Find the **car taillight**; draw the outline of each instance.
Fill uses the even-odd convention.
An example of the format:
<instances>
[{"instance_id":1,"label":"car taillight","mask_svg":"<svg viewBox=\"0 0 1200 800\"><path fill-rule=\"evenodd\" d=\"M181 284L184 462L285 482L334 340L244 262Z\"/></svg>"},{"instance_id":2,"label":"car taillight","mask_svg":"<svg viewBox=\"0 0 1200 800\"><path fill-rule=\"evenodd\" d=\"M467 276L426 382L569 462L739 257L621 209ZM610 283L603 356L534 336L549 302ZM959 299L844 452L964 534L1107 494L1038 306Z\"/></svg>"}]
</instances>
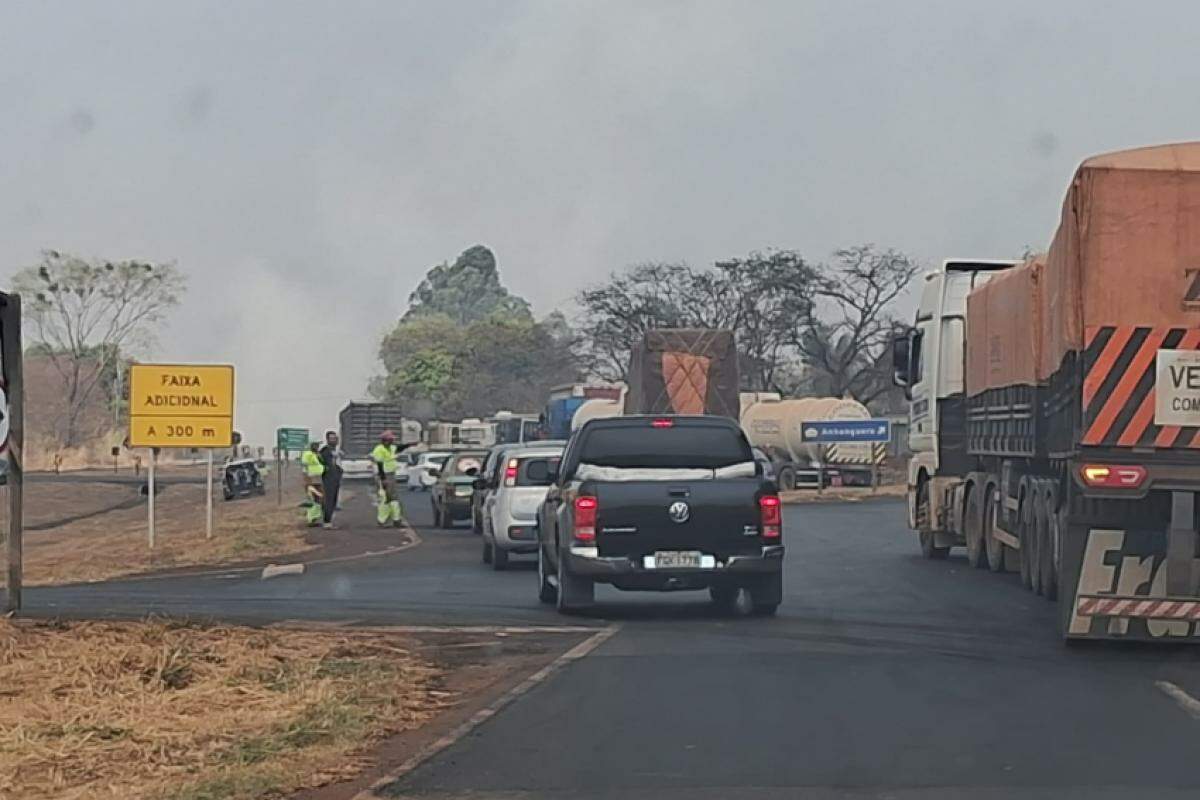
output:
<instances>
[{"instance_id":1,"label":"car taillight","mask_svg":"<svg viewBox=\"0 0 1200 800\"><path fill-rule=\"evenodd\" d=\"M516 485L516 481L518 470L518 460L514 458L509 460L505 470L505 485L508 487L512 487Z\"/></svg>"},{"instance_id":2,"label":"car taillight","mask_svg":"<svg viewBox=\"0 0 1200 800\"><path fill-rule=\"evenodd\" d=\"M651 423L652 427L657 428L669 428L673 427L674 421L668 418L660 418L658 419L654 419Z\"/></svg>"},{"instance_id":3,"label":"car taillight","mask_svg":"<svg viewBox=\"0 0 1200 800\"><path fill-rule=\"evenodd\" d=\"M781 539L782 522L781 501L777 495L764 495L759 498L760 515L763 539Z\"/></svg>"},{"instance_id":4,"label":"car taillight","mask_svg":"<svg viewBox=\"0 0 1200 800\"><path fill-rule=\"evenodd\" d=\"M1131 489L1139 487L1146 480L1147 472L1144 467L1136 465L1111 465L1089 464L1081 467L1080 473L1084 483L1090 487L1100 488Z\"/></svg>"},{"instance_id":5,"label":"car taillight","mask_svg":"<svg viewBox=\"0 0 1200 800\"><path fill-rule=\"evenodd\" d=\"M574 528L573 535L576 542L592 544L596 541L596 527L598 504L597 498L590 496L580 496L575 499L574 506Z\"/></svg>"}]
</instances>

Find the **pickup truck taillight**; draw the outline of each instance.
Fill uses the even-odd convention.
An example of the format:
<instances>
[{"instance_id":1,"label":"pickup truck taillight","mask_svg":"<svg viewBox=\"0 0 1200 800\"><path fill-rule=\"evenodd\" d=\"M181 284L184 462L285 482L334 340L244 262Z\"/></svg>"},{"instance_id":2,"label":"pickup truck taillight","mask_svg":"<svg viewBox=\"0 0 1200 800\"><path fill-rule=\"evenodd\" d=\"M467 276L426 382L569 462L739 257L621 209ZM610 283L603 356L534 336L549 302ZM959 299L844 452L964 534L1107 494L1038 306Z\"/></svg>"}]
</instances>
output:
<instances>
[{"instance_id":1,"label":"pickup truck taillight","mask_svg":"<svg viewBox=\"0 0 1200 800\"><path fill-rule=\"evenodd\" d=\"M779 540L781 536L782 524L781 501L777 495L763 495L759 499L762 533L763 539Z\"/></svg>"},{"instance_id":2,"label":"pickup truck taillight","mask_svg":"<svg viewBox=\"0 0 1200 800\"><path fill-rule=\"evenodd\" d=\"M573 536L575 541L580 543L593 544L596 539L596 527L598 507L597 497L591 496L578 496L574 503L574 527Z\"/></svg>"}]
</instances>

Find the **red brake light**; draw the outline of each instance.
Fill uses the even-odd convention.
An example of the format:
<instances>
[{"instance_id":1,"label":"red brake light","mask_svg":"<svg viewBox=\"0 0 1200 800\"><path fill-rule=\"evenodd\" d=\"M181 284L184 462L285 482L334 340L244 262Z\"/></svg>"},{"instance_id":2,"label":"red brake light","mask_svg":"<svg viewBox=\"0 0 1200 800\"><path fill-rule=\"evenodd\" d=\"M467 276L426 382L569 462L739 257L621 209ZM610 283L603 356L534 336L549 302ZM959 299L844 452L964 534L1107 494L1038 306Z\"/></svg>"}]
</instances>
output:
<instances>
[{"instance_id":1,"label":"red brake light","mask_svg":"<svg viewBox=\"0 0 1200 800\"><path fill-rule=\"evenodd\" d=\"M1131 489L1139 487L1146 480L1147 472L1144 467L1137 465L1113 465L1089 464L1081 467L1080 473L1084 483L1089 486L1098 488Z\"/></svg>"},{"instance_id":2,"label":"red brake light","mask_svg":"<svg viewBox=\"0 0 1200 800\"><path fill-rule=\"evenodd\" d=\"M764 495L759 498L760 515L763 539L781 539L782 523L781 499L776 495Z\"/></svg>"},{"instance_id":3,"label":"red brake light","mask_svg":"<svg viewBox=\"0 0 1200 800\"><path fill-rule=\"evenodd\" d=\"M505 485L509 487L515 486L518 469L518 460L514 458L509 460L505 470Z\"/></svg>"},{"instance_id":4,"label":"red brake light","mask_svg":"<svg viewBox=\"0 0 1200 800\"><path fill-rule=\"evenodd\" d=\"M596 526L598 507L597 497L589 496L580 496L575 499L574 506L575 513L574 518L574 538L576 542L590 544L594 543L596 538Z\"/></svg>"},{"instance_id":5,"label":"red brake light","mask_svg":"<svg viewBox=\"0 0 1200 800\"><path fill-rule=\"evenodd\" d=\"M660 418L658 419L654 419L651 423L652 427L657 428L671 428L674 424L674 420L667 418Z\"/></svg>"}]
</instances>

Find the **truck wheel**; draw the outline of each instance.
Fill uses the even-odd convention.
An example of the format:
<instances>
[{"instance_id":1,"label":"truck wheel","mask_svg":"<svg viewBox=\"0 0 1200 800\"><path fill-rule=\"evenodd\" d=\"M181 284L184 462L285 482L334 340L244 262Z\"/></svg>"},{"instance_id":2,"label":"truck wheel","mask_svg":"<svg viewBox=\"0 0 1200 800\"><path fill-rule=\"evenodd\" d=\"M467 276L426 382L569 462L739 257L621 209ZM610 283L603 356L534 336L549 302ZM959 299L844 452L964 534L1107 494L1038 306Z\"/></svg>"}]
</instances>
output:
<instances>
[{"instance_id":1,"label":"truck wheel","mask_svg":"<svg viewBox=\"0 0 1200 800\"><path fill-rule=\"evenodd\" d=\"M559 613L571 615L576 613L591 605L594 601L594 585L591 580L576 575L570 572L565 554L560 548L557 570L558 587L557 596L557 609Z\"/></svg>"},{"instance_id":2,"label":"truck wheel","mask_svg":"<svg viewBox=\"0 0 1200 800\"><path fill-rule=\"evenodd\" d=\"M709 589L710 598L717 611L722 614L732 614L735 609L739 591L738 587L726 586L722 585L720 586L711 586Z\"/></svg>"},{"instance_id":3,"label":"truck wheel","mask_svg":"<svg viewBox=\"0 0 1200 800\"><path fill-rule=\"evenodd\" d=\"M972 567L982 568L986 561L982 535L983 519L983 510L980 505L979 496L982 490L976 485L969 490L964 517L965 536L968 562Z\"/></svg>"},{"instance_id":4,"label":"truck wheel","mask_svg":"<svg viewBox=\"0 0 1200 800\"><path fill-rule=\"evenodd\" d=\"M1005 546L994 535L994 529L997 516L997 505L996 490L989 487L984 502L984 513L982 529L984 540L987 564L990 571L996 573L1003 572L1005 568L1004 555Z\"/></svg>"},{"instance_id":5,"label":"truck wheel","mask_svg":"<svg viewBox=\"0 0 1200 800\"><path fill-rule=\"evenodd\" d=\"M546 561L543 549L539 544L538 557L538 578L539 586L538 597L540 602L546 604L555 603L557 598L557 592L555 588L548 580L548 574L546 570Z\"/></svg>"},{"instance_id":6,"label":"truck wheel","mask_svg":"<svg viewBox=\"0 0 1200 800\"><path fill-rule=\"evenodd\" d=\"M1042 584L1041 555L1043 545L1045 525L1042 481L1038 480L1032 483L1032 490L1029 500L1031 507L1030 551L1028 555L1030 566L1030 588L1036 595L1041 595L1043 590Z\"/></svg>"},{"instance_id":7,"label":"truck wheel","mask_svg":"<svg viewBox=\"0 0 1200 800\"><path fill-rule=\"evenodd\" d=\"M493 563L493 547L484 539L482 546L482 562L485 564L489 564Z\"/></svg>"},{"instance_id":8,"label":"truck wheel","mask_svg":"<svg viewBox=\"0 0 1200 800\"><path fill-rule=\"evenodd\" d=\"M507 569L509 561L509 552L500 548L492 547L492 565L494 571L503 571Z\"/></svg>"},{"instance_id":9,"label":"truck wheel","mask_svg":"<svg viewBox=\"0 0 1200 800\"><path fill-rule=\"evenodd\" d=\"M794 470L790 467L784 467L780 469L778 481L780 489L784 491L792 491L796 489L796 478Z\"/></svg>"},{"instance_id":10,"label":"truck wheel","mask_svg":"<svg viewBox=\"0 0 1200 800\"><path fill-rule=\"evenodd\" d=\"M1022 585L1027 589L1032 589L1032 576L1031 543L1033 527L1032 523L1034 503L1030 489L1027 483L1023 481L1021 496L1022 500L1018 514L1020 522L1017 536L1020 543L1019 558L1020 577Z\"/></svg>"},{"instance_id":11,"label":"truck wheel","mask_svg":"<svg viewBox=\"0 0 1200 800\"><path fill-rule=\"evenodd\" d=\"M943 560L947 558L950 551L950 547L940 547L935 545L935 535L933 532L924 530L919 533L919 540L922 554L926 559L933 560Z\"/></svg>"},{"instance_id":12,"label":"truck wheel","mask_svg":"<svg viewBox=\"0 0 1200 800\"><path fill-rule=\"evenodd\" d=\"M1056 550L1061 535L1055 488L1054 483L1048 483L1047 489L1043 496L1044 504L1044 531L1039 554L1039 571L1041 575L1041 583L1042 595L1048 600L1053 601L1057 599L1058 582Z\"/></svg>"},{"instance_id":13,"label":"truck wheel","mask_svg":"<svg viewBox=\"0 0 1200 800\"><path fill-rule=\"evenodd\" d=\"M771 575L765 576L749 587L750 597L752 605L752 613L756 616L774 616L782 600L782 573Z\"/></svg>"}]
</instances>

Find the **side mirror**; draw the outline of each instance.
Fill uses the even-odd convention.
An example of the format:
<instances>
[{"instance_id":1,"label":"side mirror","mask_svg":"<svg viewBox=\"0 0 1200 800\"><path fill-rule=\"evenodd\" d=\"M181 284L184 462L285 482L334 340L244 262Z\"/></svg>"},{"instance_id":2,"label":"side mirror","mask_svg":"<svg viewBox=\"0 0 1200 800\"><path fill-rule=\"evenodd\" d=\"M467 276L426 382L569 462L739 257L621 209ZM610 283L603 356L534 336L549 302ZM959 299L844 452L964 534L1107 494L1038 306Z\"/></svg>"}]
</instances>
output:
<instances>
[{"instance_id":1,"label":"side mirror","mask_svg":"<svg viewBox=\"0 0 1200 800\"><path fill-rule=\"evenodd\" d=\"M892 356L893 382L898 386L905 387L909 385L910 377L909 373L911 349L911 340L909 331L892 335Z\"/></svg>"},{"instance_id":2,"label":"side mirror","mask_svg":"<svg viewBox=\"0 0 1200 800\"><path fill-rule=\"evenodd\" d=\"M488 488L488 483L485 479L481 478L476 478L472 483L473 488L480 491L484 490Z\"/></svg>"}]
</instances>

